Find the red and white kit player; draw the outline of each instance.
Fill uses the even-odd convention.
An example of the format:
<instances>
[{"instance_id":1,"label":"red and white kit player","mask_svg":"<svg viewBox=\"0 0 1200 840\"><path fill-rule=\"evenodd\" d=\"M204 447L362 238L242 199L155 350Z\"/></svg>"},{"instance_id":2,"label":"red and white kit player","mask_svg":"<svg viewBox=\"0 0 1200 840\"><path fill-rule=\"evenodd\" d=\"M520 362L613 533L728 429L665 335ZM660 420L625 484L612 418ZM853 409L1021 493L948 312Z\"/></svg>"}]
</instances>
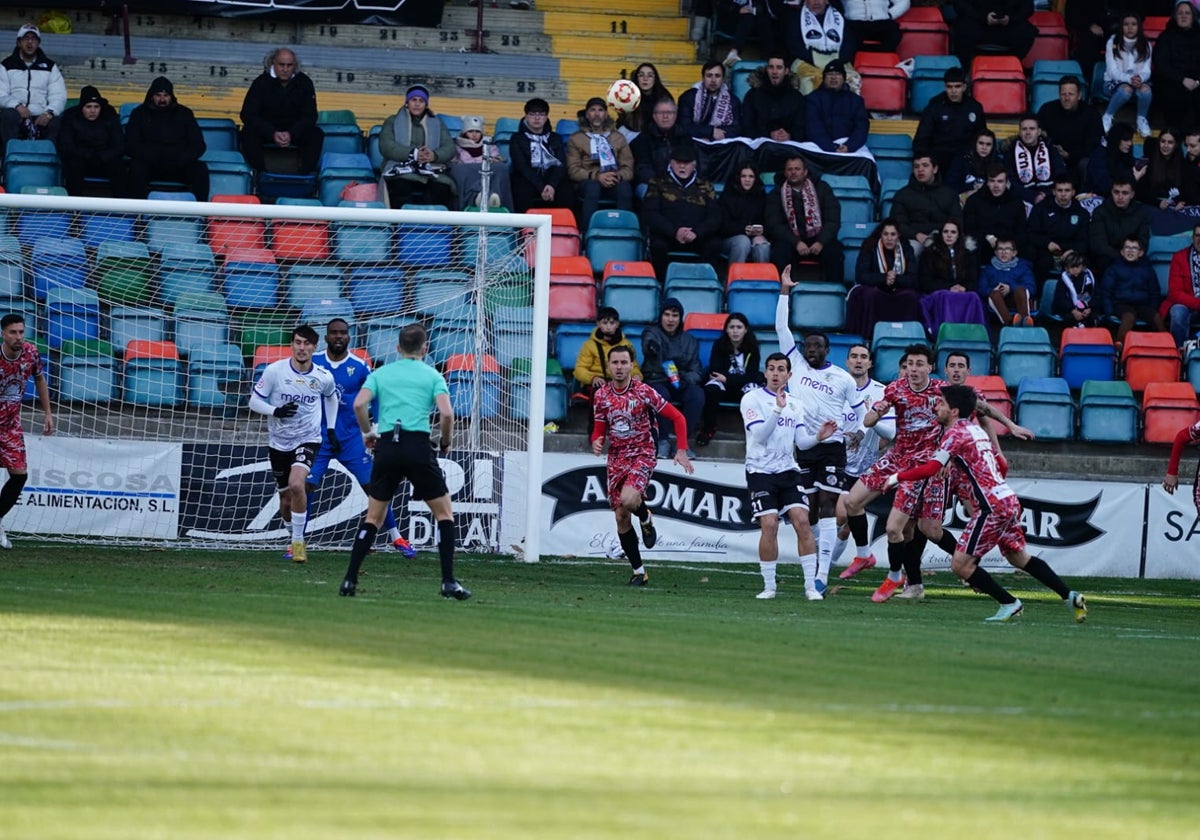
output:
<instances>
[{"instance_id":1,"label":"red and white kit player","mask_svg":"<svg viewBox=\"0 0 1200 840\"><path fill-rule=\"evenodd\" d=\"M1173 494L1178 485L1178 472L1183 450L1187 445L1200 442L1200 421L1180 430L1176 435L1163 483L1164 490L1169 494ZM1200 515L1200 463L1198 463L1196 477L1194 481L1193 495L1198 517Z\"/></svg>"},{"instance_id":2,"label":"red and white kit player","mask_svg":"<svg viewBox=\"0 0 1200 840\"><path fill-rule=\"evenodd\" d=\"M0 318L0 332L2 339L0 350L0 466L8 471L8 479L0 490L0 522L18 501L27 479L27 458L21 422L21 404L28 380L33 376L39 404L44 414L43 435L51 435L55 429L46 380L43 373L40 354L36 346L24 340L26 326L20 314L8 314ZM10 549L13 545L0 524L0 549Z\"/></svg>"}]
</instances>

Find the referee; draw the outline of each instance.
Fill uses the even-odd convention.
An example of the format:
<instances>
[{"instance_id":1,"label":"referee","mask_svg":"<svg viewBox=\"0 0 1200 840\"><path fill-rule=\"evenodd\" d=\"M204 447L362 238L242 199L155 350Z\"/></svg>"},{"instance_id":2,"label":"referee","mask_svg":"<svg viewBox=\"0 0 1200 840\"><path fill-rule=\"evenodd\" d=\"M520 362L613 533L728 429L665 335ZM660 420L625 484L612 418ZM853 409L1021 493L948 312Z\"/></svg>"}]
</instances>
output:
<instances>
[{"instance_id":1,"label":"referee","mask_svg":"<svg viewBox=\"0 0 1200 840\"><path fill-rule=\"evenodd\" d=\"M440 416L440 455L448 456L454 419L447 385L440 372L423 361L428 349L428 334L421 324L410 324L400 331L398 350L403 358L371 372L355 399L354 410L366 444L375 454L368 490L368 509L353 542L349 567L339 591L340 596L355 596L359 569L372 544L401 480L410 480L414 497L426 501L436 520L442 577L441 596L463 601L472 596L455 578L453 569L455 537L449 492L431 444L429 414L435 406ZM379 426L383 433L372 430L369 408L376 398L379 403Z\"/></svg>"}]
</instances>

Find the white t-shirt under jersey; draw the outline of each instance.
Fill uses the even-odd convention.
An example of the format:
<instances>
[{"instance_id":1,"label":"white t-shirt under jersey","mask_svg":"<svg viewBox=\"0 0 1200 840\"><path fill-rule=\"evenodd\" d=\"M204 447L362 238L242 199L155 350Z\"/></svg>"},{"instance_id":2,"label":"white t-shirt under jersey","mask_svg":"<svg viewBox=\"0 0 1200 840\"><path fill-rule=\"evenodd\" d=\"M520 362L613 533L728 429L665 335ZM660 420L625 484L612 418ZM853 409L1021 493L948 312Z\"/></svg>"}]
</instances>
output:
<instances>
[{"instance_id":1,"label":"white t-shirt under jersey","mask_svg":"<svg viewBox=\"0 0 1200 840\"><path fill-rule=\"evenodd\" d=\"M306 443L321 442L323 437L323 404L330 396L335 410L337 403L337 390L333 375L326 369L314 364L309 372L301 373L293 368L291 358L286 358L268 365L254 387L255 394L273 406L281 406L288 402L296 402L300 407L292 418L282 419L273 416L268 419L269 448L286 451L292 450Z\"/></svg>"}]
</instances>

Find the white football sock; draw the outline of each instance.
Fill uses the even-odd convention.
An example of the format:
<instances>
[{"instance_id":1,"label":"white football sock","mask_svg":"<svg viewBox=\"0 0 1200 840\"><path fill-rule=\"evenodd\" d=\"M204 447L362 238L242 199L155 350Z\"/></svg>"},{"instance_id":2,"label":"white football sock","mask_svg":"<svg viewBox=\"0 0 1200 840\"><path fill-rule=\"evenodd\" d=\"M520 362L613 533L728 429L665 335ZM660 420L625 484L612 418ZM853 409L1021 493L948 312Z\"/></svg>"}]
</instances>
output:
<instances>
[{"instance_id":1,"label":"white football sock","mask_svg":"<svg viewBox=\"0 0 1200 840\"><path fill-rule=\"evenodd\" d=\"M799 560L803 571L806 589L814 589L817 573L817 554L808 554L800 556Z\"/></svg>"},{"instance_id":2,"label":"white football sock","mask_svg":"<svg viewBox=\"0 0 1200 840\"><path fill-rule=\"evenodd\" d=\"M307 512L297 512L293 511L291 524L292 530L293 541L304 541L305 530L307 522Z\"/></svg>"},{"instance_id":3,"label":"white football sock","mask_svg":"<svg viewBox=\"0 0 1200 840\"><path fill-rule=\"evenodd\" d=\"M837 540L837 525L835 517L819 519L817 527L819 534L817 579L822 583L827 583L834 545Z\"/></svg>"},{"instance_id":4,"label":"white football sock","mask_svg":"<svg viewBox=\"0 0 1200 840\"><path fill-rule=\"evenodd\" d=\"M774 590L777 588L776 575L776 562L764 562L760 561L760 569L764 584L764 589L769 590Z\"/></svg>"}]
</instances>

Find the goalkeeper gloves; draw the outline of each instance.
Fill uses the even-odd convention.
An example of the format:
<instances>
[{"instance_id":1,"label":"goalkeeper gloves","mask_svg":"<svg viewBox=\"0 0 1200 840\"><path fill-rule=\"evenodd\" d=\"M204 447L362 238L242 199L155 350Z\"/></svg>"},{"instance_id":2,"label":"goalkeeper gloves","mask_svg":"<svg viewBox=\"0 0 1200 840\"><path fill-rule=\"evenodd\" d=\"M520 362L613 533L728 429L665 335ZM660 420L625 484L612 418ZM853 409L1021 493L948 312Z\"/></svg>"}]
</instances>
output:
<instances>
[{"instance_id":1,"label":"goalkeeper gloves","mask_svg":"<svg viewBox=\"0 0 1200 840\"><path fill-rule=\"evenodd\" d=\"M342 447L341 442L331 429L327 434L327 438L329 449L332 455L337 456L341 455Z\"/></svg>"},{"instance_id":2,"label":"goalkeeper gloves","mask_svg":"<svg viewBox=\"0 0 1200 840\"><path fill-rule=\"evenodd\" d=\"M289 402L274 409L273 415L278 418L283 419L291 418L298 412L299 408L298 403L293 402Z\"/></svg>"}]
</instances>

